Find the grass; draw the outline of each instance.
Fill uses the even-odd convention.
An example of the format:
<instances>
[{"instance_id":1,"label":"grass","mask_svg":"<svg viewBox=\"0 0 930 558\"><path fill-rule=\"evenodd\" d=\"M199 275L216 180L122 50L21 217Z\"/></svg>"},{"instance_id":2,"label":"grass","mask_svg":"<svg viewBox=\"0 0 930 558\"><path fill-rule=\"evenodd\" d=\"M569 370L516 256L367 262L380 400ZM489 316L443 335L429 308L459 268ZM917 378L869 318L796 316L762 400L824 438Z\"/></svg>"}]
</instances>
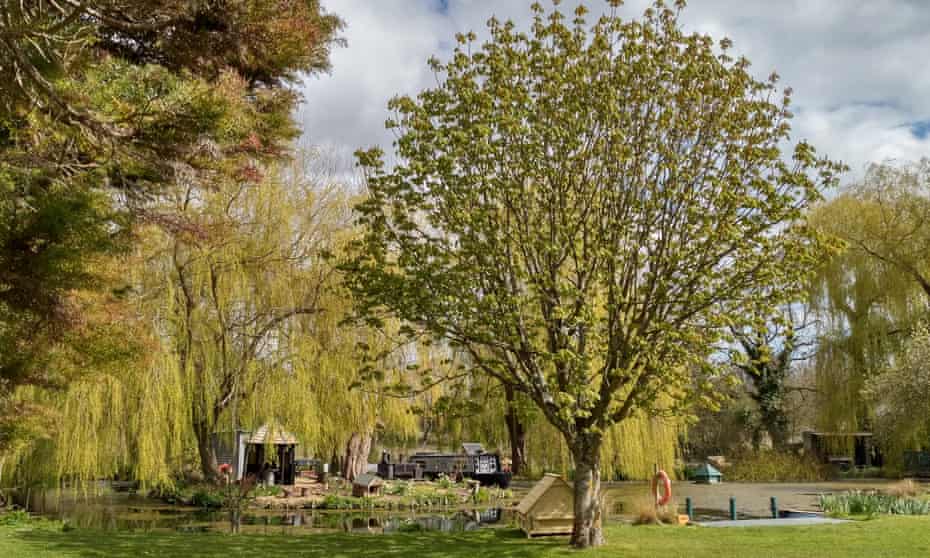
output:
<instances>
[{"instance_id":1,"label":"grass","mask_svg":"<svg viewBox=\"0 0 930 558\"><path fill-rule=\"evenodd\" d=\"M565 538L527 539L515 530L487 530L462 534L406 533L392 535L328 534L282 536L276 535L230 535L206 533L105 533L78 529L63 533L60 525L52 522L32 522L0 526L0 556L14 558L60 558L175 557L279 556L372 557L462 558L479 555L500 558L557 557L614 557L694 558L730 556L753 557L831 557L854 558L929 556L930 552L930 517L885 517L874 520L827 526L713 529L694 527L645 527L615 526L607 529L608 546L581 553L567 549Z\"/></svg>"}]
</instances>

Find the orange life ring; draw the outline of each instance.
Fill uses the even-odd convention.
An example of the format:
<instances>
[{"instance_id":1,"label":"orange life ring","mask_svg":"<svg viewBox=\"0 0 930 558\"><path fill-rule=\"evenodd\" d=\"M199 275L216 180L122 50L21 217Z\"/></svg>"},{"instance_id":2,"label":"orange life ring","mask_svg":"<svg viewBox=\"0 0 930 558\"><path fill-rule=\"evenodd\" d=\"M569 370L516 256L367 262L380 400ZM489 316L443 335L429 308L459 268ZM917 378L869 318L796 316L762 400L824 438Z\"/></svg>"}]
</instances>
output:
<instances>
[{"instance_id":1,"label":"orange life ring","mask_svg":"<svg viewBox=\"0 0 930 558\"><path fill-rule=\"evenodd\" d=\"M665 471L659 470L652 480L651 487L653 495L658 506L664 506L670 501L672 493L670 478ZM662 493L660 498L659 487L659 483L662 482Z\"/></svg>"}]
</instances>

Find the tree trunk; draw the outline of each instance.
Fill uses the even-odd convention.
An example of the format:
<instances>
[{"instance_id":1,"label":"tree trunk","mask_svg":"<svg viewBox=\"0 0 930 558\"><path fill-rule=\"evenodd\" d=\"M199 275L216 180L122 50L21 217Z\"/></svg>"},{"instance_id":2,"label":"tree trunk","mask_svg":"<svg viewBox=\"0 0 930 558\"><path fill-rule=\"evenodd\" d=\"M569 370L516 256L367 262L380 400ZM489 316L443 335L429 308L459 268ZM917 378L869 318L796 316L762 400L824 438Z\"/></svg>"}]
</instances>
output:
<instances>
[{"instance_id":1,"label":"tree trunk","mask_svg":"<svg viewBox=\"0 0 930 558\"><path fill-rule=\"evenodd\" d=\"M525 472L527 463L526 458L526 432L523 423L521 422L515 406L516 393L511 385L505 384L505 390L507 405L506 420L511 450L511 457L512 461L511 470L514 475L519 475Z\"/></svg>"},{"instance_id":2,"label":"tree trunk","mask_svg":"<svg viewBox=\"0 0 930 558\"><path fill-rule=\"evenodd\" d=\"M211 429L205 421L197 421L194 426L200 460L201 468L205 481L211 482L216 481L220 477L215 449L213 443L211 434Z\"/></svg>"},{"instance_id":3,"label":"tree trunk","mask_svg":"<svg viewBox=\"0 0 930 558\"><path fill-rule=\"evenodd\" d=\"M373 434L354 432L347 443L343 471L343 476L348 480L352 481L358 476L365 473L368 458L371 448Z\"/></svg>"},{"instance_id":4,"label":"tree trunk","mask_svg":"<svg viewBox=\"0 0 930 558\"><path fill-rule=\"evenodd\" d=\"M573 452L575 461L574 494L574 514L573 531L571 537L571 545L577 548L585 548L603 545L604 541L601 526L600 477L600 443L583 443Z\"/></svg>"}]
</instances>

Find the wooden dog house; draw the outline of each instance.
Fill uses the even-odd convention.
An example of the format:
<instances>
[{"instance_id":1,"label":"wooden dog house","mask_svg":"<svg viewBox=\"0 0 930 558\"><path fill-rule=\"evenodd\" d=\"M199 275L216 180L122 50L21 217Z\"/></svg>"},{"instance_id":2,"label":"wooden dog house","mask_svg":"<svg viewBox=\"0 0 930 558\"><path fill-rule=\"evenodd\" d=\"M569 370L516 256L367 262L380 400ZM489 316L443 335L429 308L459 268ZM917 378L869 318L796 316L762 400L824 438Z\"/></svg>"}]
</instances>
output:
<instances>
[{"instance_id":1,"label":"wooden dog house","mask_svg":"<svg viewBox=\"0 0 930 558\"><path fill-rule=\"evenodd\" d=\"M517 507L517 520L521 529L530 537L541 535L566 535L572 533L574 516L573 512L574 498L572 487L558 475L546 473L543 477L520 502Z\"/></svg>"}]
</instances>

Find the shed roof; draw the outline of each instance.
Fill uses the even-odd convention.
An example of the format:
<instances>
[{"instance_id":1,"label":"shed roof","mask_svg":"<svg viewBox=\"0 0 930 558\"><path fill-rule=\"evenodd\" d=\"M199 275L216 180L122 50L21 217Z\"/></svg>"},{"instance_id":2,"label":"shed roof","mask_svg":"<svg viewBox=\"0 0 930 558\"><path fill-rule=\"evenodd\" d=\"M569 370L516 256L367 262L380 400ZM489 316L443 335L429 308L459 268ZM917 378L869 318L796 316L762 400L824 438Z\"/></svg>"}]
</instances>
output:
<instances>
[{"instance_id":1,"label":"shed roof","mask_svg":"<svg viewBox=\"0 0 930 558\"><path fill-rule=\"evenodd\" d=\"M521 500L517 507L517 512L524 515L529 513L538 501L545 493L554 488L566 488L571 490L571 487L558 475L550 473L546 473Z\"/></svg>"},{"instance_id":2,"label":"shed roof","mask_svg":"<svg viewBox=\"0 0 930 558\"><path fill-rule=\"evenodd\" d=\"M713 466L707 463L704 463L695 470L692 476L696 478L722 477L721 472Z\"/></svg>"},{"instance_id":3,"label":"shed roof","mask_svg":"<svg viewBox=\"0 0 930 558\"><path fill-rule=\"evenodd\" d=\"M383 484L382 479L376 475L370 474L363 474L357 476L353 482L353 486L367 486L365 487L379 486Z\"/></svg>"},{"instance_id":4,"label":"shed roof","mask_svg":"<svg viewBox=\"0 0 930 558\"><path fill-rule=\"evenodd\" d=\"M260 426L255 432L249 433L246 443L257 444L289 445L298 443L296 436L286 431L270 428L268 424Z\"/></svg>"}]
</instances>

